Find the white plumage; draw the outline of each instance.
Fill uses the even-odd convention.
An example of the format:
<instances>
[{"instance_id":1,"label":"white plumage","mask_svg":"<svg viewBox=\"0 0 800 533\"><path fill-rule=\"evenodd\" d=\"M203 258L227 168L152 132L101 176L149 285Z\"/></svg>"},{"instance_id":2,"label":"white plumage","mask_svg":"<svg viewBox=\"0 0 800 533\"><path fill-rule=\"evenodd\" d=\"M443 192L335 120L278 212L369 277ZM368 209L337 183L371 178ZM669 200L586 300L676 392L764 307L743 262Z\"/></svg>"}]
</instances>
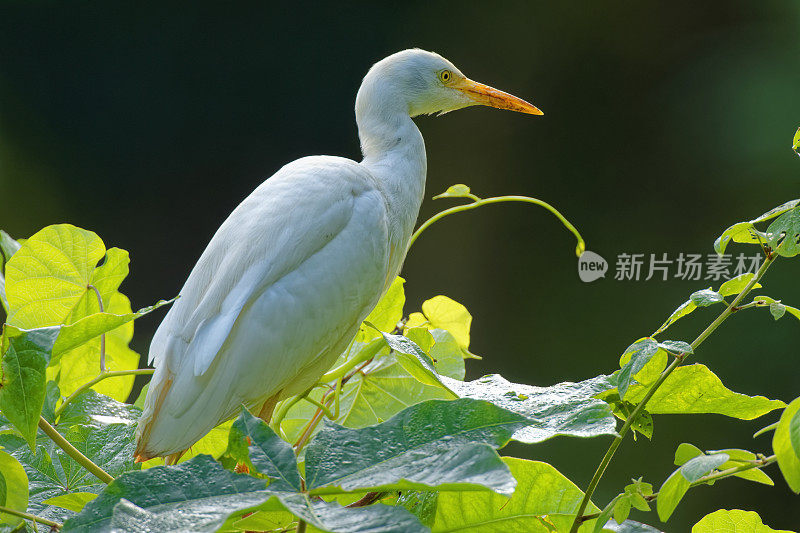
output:
<instances>
[{"instance_id":1,"label":"white plumage","mask_svg":"<svg viewBox=\"0 0 800 533\"><path fill-rule=\"evenodd\" d=\"M401 268L424 193L426 162L423 138L410 117L425 113L444 112L479 104L541 115L533 105L468 79L442 56L420 50L405 50L376 63L365 77L356 99L356 116L364 159L361 163L340 157L316 156L302 158L286 165L249 195L219 228L189 276L177 300L157 330L150 347L150 361L155 367L137 434L137 459L182 453L215 426L236 414L242 404L268 418L276 401L305 391L333 364Z\"/></svg>"}]
</instances>

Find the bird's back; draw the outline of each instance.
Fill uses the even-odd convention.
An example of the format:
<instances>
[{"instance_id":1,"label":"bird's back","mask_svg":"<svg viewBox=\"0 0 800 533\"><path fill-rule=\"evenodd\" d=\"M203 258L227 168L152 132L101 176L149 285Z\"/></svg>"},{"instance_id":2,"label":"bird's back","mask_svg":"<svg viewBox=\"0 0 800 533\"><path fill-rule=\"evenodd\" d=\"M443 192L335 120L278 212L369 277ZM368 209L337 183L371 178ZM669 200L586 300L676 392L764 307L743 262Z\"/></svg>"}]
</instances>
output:
<instances>
[{"instance_id":1,"label":"bird's back","mask_svg":"<svg viewBox=\"0 0 800 533\"><path fill-rule=\"evenodd\" d=\"M156 367L139 427L137 453L144 458L175 453L187 448L217 424L234 415L242 403L253 409L278 392L283 397L298 393L314 383L344 349L358 326L378 301L389 275L389 233L386 201L372 175L362 165L343 158L317 156L300 159L282 168L244 200L220 227L189 276L178 299L158 329L151 344L150 357Z\"/></svg>"}]
</instances>

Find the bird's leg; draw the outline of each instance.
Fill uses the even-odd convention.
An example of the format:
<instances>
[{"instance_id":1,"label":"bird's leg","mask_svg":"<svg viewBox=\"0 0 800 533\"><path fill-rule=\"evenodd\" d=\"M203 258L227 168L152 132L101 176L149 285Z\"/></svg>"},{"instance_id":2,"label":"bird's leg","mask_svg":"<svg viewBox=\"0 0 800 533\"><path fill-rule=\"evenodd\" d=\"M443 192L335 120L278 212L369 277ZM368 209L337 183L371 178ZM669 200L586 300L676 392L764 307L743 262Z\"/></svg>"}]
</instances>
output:
<instances>
[{"instance_id":1,"label":"bird's leg","mask_svg":"<svg viewBox=\"0 0 800 533\"><path fill-rule=\"evenodd\" d=\"M260 418L268 425L272 417L274 409L277 404L279 400L280 395L282 391L279 391L266 400L262 406L257 416Z\"/></svg>"},{"instance_id":2,"label":"bird's leg","mask_svg":"<svg viewBox=\"0 0 800 533\"><path fill-rule=\"evenodd\" d=\"M187 450L183 450L183 451L178 452L165 456L165 465L169 466L177 464L180 458Z\"/></svg>"}]
</instances>

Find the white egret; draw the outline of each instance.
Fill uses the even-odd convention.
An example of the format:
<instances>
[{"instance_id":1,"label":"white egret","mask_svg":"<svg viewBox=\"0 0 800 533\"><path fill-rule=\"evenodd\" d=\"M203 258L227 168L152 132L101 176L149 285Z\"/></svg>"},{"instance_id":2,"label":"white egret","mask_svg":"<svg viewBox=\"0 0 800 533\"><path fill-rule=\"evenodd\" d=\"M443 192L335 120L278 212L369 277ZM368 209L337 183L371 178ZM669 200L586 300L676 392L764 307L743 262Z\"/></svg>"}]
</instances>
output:
<instances>
[{"instance_id":1,"label":"white egret","mask_svg":"<svg viewBox=\"0 0 800 533\"><path fill-rule=\"evenodd\" d=\"M426 158L423 137L410 117L481 105L533 114L543 114L535 106L516 97L466 78L454 65L438 54L416 49L398 52L376 63L366 75L357 94L355 112L363 158L360 163L340 157L308 156L287 164L253 191L221 225L191 272L181 292L152 339L149 356L155 367L137 432L136 460L169 455L172 461L219 423L236 415L242 403L268 421L277 401L306 391L328 370L401 269L422 201L426 176Z\"/></svg>"}]
</instances>

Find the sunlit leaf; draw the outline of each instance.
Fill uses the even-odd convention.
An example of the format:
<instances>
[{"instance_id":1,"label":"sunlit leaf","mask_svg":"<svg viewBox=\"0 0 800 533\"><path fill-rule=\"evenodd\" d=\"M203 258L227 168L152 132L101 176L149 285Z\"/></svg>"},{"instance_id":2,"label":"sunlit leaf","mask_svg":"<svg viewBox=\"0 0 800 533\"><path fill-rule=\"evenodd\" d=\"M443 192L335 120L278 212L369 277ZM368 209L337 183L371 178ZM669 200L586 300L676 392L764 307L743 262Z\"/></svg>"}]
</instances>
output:
<instances>
[{"instance_id":1,"label":"sunlit leaf","mask_svg":"<svg viewBox=\"0 0 800 533\"><path fill-rule=\"evenodd\" d=\"M22 433L32 450L35 447L37 428L44 403L46 392L46 383L45 372L52 348L59 331L59 327L49 327L27 331L18 329L6 324L3 329L2 343L2 386L0 386L0 411Z\"/></svg>"},{"instance_id":2,"label":"sunlit leaf","mask_svg":"<svg viewBox=\"0 0 800 533\"><path fill-rule=\"evenodd\" d=\"M385 332L392 333L395 328L402 318L405 301L404 285L405 281L402 277L396 277L374 309L368 316L365 321L372 324L381 331ZM356 337L356 342L366 342L379 336L379 333L372 328L362 325Z\"/></svg>"},{"instance_id":3,"label":"sunlit leaf","mask_svg":"<svg viewBox=\"0 0 800 533\"><path fill-rule=\"evenodd\" d=\"M697 291L690 296L691 301L698 307L705 307L724 302L724 300L721 294L709 288Z\"/></svg>"},{"instance_id":4,"label":"sunlit leaf","mask_svg":"<svg viewBox=\"0 0 800 533\"><path fill-rule=\"evenodd\" d=\"M769 238L769 245L775 253L785 257L792 257L800 253L800 207L796 207L784 213L769 225L766 231Z\"/></svg>"},{"instance_id":5,"label":"sunlit leaf","mask_svg":"<svg viewBox=\"0 0 800 533\"><path fill-rule=\"evenodd\" d=\"M5 264L11 257L22 245L12 238L4 231L0 230L0 305L7 314L9 309L5 291Z\"/></svg>"},{"instance_id":6,"label":"sunlit leaf","mask_svg":"<svg viewBox=\"0 0 800 533\"><path fill-rule=\"evenodd\" d=\"M719 255L724 254L726 247L731 241L735 242L755 244L768 242L766 233L761 232L755 228L754 224L767 221L780 215L792 209L800 204L800 200L793 200L772 209L761 215L749 221L737 223L727 228L715 242L714 247Z\"/></svg>"},{"instance_id":7,"label":"sunlit leaf","mask_svg":"<svg viewBox=\"0 0 800 533\"><path fill-rule=\"evenodd\" d=\"M60 358L47 368L47 377L58 382L62 394L67 396L100 373L100 358L101 338L96 338L62 354ZM133 336L133 322L126 322L105 334L106 368L110 370L128 370L138 368L139 354L127 347ZM126 401L132 388L135 376L129 375L104 380L94 385L93 389L118 401ZM130 303L127 297L118 292L113 292L108 305L109 312L122 315L131 313Z\"/></svg>"},{"instance_id":8,"label":"sunlit leaf","mask_svg":"<svg viewBox=\"0 0 800 533\"><path fill-rule=\"evenodd\" d=\"M106 252L103 242L95 233L67 224L61 224L46 227L30 237L6 264L6 293L10 308L8 323L21 328L31 328L63 324L79 303L88 293L95 267Z\"/></svg>"},{"instance_id":9,"label":"sunlit leaf","mask_svg":"<svg viewBox=\"0 0 800 533\"><path fill-rule=\"evenodd\" d=\"M23 512L27 510L29 493L28 486L28 479L23 467L16 458L3 451L0 451L0 506L10 509ZM0 513L0 526L4 525L14 527L18 526L22 523L22 519L16 516L4 513Z\"/></svg>"},{"instance_id":10,"label":"sunlit leaf","mask_svg":"<svg viewBox=\"0 0 800 533\"><path fill-rule=\"evenodd\" d=\"M159 308L172 302L174 300L161 300L155 304L132 313L116 314L108 312L90 314L71 324L62 326L61 331L53 348L53 356L54 360L63 353L73 349L101 335L117 328L131 321L139 318ZM116 305L110 304L115 308L123 306L119 303Z\"/></svg>"},{"instance_id":11,"label":"sunlit leaf","mask_svg":"<svg viewBox=\"0 0 800 533\"><path fill-rule=\"evenodd\" d=\"M731 510L720 509L703 517L701 520L692 527L691 533L792 533L791 531L785 530L776 530L764 525L760 516L755 512L735 509Z\"/></svg>"},{"instance_id":12,"label":"sunlit leaf","mask_svg":"<svg viewBox=\"0 0 800 533\"><path fill-rule=\"evenodd\" d=\"M553 515L569 516L576 513L583 494L578 487L548 463L505 457L504 461L517 481L517 487L510 499L491 492L440 491L437 503L436 516L432 531L436 533L464 532L477 533L490 533L518 531L544 533L548 531L541 518ZM580 531L591 531L594 524L592 520L584 524ZM598 508L590 503L587 509L588 513L599 512Z\"/></svg>"},{"instance_id":13,"label":"sunlit leaf","mask_svg":"<svg viewBox=\"0 0 800 533\"><path fill-rule=\"evenodd\" d=\"M675 471L662 485L659 491L657 501L657 512L660 519L665 522L671 515L692 484L711 472L729 460L729 456L723 453L709 455L702 455L692 458Z\"/></svg>"},{"instance_id":14,"label":"sunlit leaf","mask_svg":"<svg viewBox=\"0 0 800 533\"><path fill-rule=\"evenodd\" d=\"M447 330L464 350L469 348L472 316L463 305L445 296L439 295L425 301L422 305L422 313L414 313L410 316L406 326L410 328L422 326L432 329L437 328Z\"/></svg>"},{"instance_id":15,"label":"sunlit leaf","mask_svg":"<svg viewBox=\"0 0 800 533\"><path fill-rule=\"evenodd\" d=\"M85 492L73 492L75 493L62 494L43 501L42 503L66 509L77 513L81 511L86 504L96 498L97 494Z\"/></svg>"},{"instance_id":16,"label":"sunlit leaf","mask_svg":"<svg viewBox=\"0 0 800 533\"><path fill-rule=\"evenodd\" d=\"M723 470L743 465L742 461L755 461L757 458L756 454L747 450L739 449L710 450L708 453L723 453L729 456L731 460L719 466L719 470ZM753 468L735 473L734 476L751 481L771 486L775 484L770 477L760 468Z\"/></svg>"},{"instance_id":17,"label":"sunlit leaf","mask_svg":"<svg viewBox=\"0 0 800 533\"><path fill-rule=\"evenodd\" d=\"M461 397L485 400L530 419L529 425L514 432L513 439L528 443L537 443L559 435L568 435L580 437L592 437L600 435L615 435L616 422L608 404L595 398L595 395L612 387L608 380L608 376L601 376L576 383L566 382L547 387L539 387L509 382L499 375L491 374L470 382L464 382L443 378L450 388Z\"/></svg>"},{"instance_id":18,"label":"sunlit leaf","mask_svg":"<svg viewBox=\"0 0 800 533\"><path fill-rule=\"evenodd\" d=\"M703 451L692 444L686 443L681 443L677 448L675 454L674 465L681 466L695 457L703 455Z\"/></svg>"},{"instance_id":19,"label":"sunlit leaf","mask_svg":"<svg viewBox=\"0 0 800 533\"><path fill-rule=\"evenodd\" d=\"M639 373L644 367L659 350L658 342L652 338L648 337L639 340L630 345L623 354L620 361L621 367L617 380L620 399L624 399L624 396L633 379L633 375Z\"/></svg>"},{"instance_id":20,"label":"sunlit leaf","mask_svg":"<svg viewBox=\"0 0 800 533\"><path fill-rule=\"evenodd\" d=\"M774 451L777 456L778 465L789 487L796 493L800 493L800 458L793 445L793 428L795 432L797 427L796 422L793 427L793 422L798 412L800 412L800 397L791 402L784 410L773 436L772 446Z\"/></svg>"},{"instance_id":21,"label":"sunlit leaf","mask_svg":"<svg viewBox=\"0 0 800 533\"><path fill-rule=\"evenodd\" d=\"M786 405L778 400L770 400L762 396L749 396L733 392L725 387L720 380L712 371L702 364L694 364L677 367L657 391L647 405L648 410L653 414L719 414L745 420L751 420ZM646 386L635 384L630 387L626 399L637 404L646 394Z\"/></svg>"},{"instance_id":22,"label":"sunlit leaf","mask_svg":"<svg viewBox=\"0 0 800 533\"><path fill-rule=\"evenodd\" d=\"M402 335L398 335L382 333L383 336L390 348L398 354L398 360L403 367L405 369L418 380L426 385L446 387L438 373L430 356L411 340Z\"/></svg>"},{"instance_id":23,"label":"sunlit leaf","mask_svg":"<svg viewBox=\"0 0 800 533\"><path fill-rule=\"evenodd\" d=\"M456 184L449 187L445 192L433 197L433 199L450 198L471 197L471 192L470 187L464 184Z\"/></svg>"}]
</instances>

